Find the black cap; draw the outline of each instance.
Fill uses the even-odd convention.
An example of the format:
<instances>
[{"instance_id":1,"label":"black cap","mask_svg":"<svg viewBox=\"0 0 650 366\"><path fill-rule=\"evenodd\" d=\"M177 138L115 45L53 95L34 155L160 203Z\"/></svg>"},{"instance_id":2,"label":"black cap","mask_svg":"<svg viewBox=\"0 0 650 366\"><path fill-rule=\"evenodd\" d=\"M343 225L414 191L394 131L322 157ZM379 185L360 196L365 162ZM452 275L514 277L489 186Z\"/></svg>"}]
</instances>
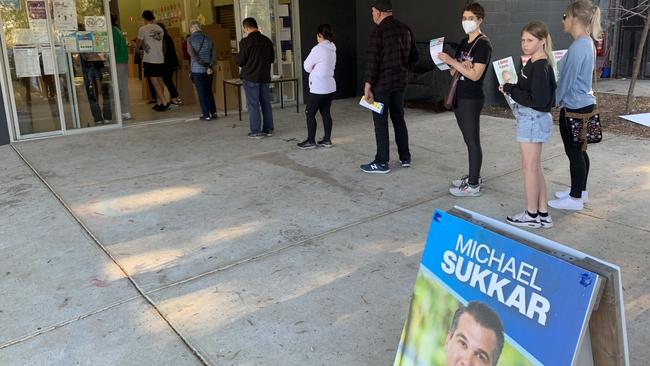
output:
<instances>
[{"instance_id":1,"label":"black cap","mask_svg":"<svg viewBox=\"0 0 650 366\"><path fill-rule=\"evenodd\" d=\"M392 4L390 0L376 0L372 3L371 7L383 12L391 12L393 9Z\"/></svg>"},{"instance_id":2,"label":"black cap","mask_svg":"<svg viewBox=\"0 0 650 366\"><path fill-rule=\"evenodd\" d=\"M142 12L142 17L144 20L151 21L155 20L155 17L152 11L150 10L146 10Z\"/></svg>"}]
</instances>

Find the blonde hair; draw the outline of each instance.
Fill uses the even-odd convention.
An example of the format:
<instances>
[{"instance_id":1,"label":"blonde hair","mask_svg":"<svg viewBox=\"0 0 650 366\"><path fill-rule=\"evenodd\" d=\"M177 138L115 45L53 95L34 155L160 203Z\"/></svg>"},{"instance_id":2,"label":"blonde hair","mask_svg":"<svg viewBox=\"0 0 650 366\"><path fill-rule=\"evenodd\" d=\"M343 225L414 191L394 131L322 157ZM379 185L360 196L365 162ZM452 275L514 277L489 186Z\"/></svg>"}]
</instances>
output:
<instances>
[{"instance_id":1,"label":"blonde hair","mask_svg":"<svg viewBox=\"0 0 650 366\"><path fill-rule=\"evenodd\" d=\"M569 5L566 10L566 15L575 18L580 22L587 27L588 32L594 40L599 39L602 33L601 22L601 12L600 8L589 0L576 0Z\"/></svg>"},{"instance_id":2,"label":"blonde hair","mask_svg":"<svg viewBox=\"0 0 650 366\"><path fill-rule=\"evenodd\" d=\"M539 40L545 40L544 49L547 59L548 64L555 68L555 62L553 54L553 45L551 36L549 30L548 26L543 22L539 21L532 21L525 26L522 30L522 36L524 32L525 32L530 34Z\"/></svg>"}]
</instances>

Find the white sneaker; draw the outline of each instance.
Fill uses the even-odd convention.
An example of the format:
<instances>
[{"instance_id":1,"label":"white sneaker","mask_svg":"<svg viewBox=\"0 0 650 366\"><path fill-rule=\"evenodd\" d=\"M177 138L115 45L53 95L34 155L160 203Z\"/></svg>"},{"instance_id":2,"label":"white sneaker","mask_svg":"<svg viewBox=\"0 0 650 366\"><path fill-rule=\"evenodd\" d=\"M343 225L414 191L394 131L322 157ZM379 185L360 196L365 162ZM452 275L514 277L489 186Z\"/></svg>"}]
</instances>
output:
<instances>
[{"instance_id":1,"label":"white sneaker","mask_svg":"<svg viewBox=\"0 0 650 366\"><path fill-rule=\"evenodd\" d=\"M564 210L573 210L578 211L583 210L584 207L582 199L577 199L567 196L568 197L552 200L547 203L552 208Z\"/></svg>"},{"instance_id":2,"label":"white sneaker","mask_svg":"<svg viewBox=\"0 0 650 366\"><path fill-rule=\"evenodd\" d=\"M122 119L124 120L128 120L132 119L132 117L130 113L123 113L122 115Z\"/></svg>"},{"instance_id":3,"label":"white sneaker","mask_svg":"<svg viewBox=\"0 0 650 366\"><path fill-rule=\"evenodd\" d=\"M506 221L510 224L516 226L532 228L538 228L542 227L541 221L539 215L534 218L529 215L527 211L524 211L519 213L512 216L507 216Z\"/></svg>"},{"instance_id":4,"label":"white sneaker","mask_svg":"<svg viewBox=\"0 0 650 366\"><path fill-rule=\"evenodd\" d=\"M450 194L457 197L477 197L481 195L480 188L482 186L478 185L477 187L473 188L468 184L463 184L459 187L453 187L449 189Z\"/></svg>"},{"instance_id":5,"label":"white sneaker","mask_svg":"<svg viewBox=\"0 0 650 366\"><path fill-rule=\"evenodd\" d=\"M469 175L465 175L458 179L452 180L452 186L457 188L462 186L464 184L468 184ZM482 183L482 179L480 176L478 182L480 186Z\"/></svg>"},{"instance_id":6,"label":"white sneaker","mask_svg":"<svg viewBox=\"0 0 650 366\"><path fill-rule=\"evenodd\" d=\"M561 191L556 192L555 195L556 198L564 198L569 196L570 194L571 189L569 187L569 189ZM583 204L587 204L589 200L588 199L588 191L582 191L582 195Z\"/></svg>"}]
</instances>

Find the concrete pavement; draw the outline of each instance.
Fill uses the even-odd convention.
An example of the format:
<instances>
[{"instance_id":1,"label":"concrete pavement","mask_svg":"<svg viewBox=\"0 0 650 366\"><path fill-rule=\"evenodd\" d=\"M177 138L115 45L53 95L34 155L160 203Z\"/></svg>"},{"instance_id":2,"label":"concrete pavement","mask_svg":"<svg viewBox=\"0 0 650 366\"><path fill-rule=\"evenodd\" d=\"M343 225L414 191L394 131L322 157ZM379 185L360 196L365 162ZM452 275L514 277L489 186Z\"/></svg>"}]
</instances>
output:
<instances>
[{"instance_id":1,"label":"concrete pavement","mask_svg":"<svg viewBox=\"0 0 650 366\"><path fill-rule=\"evenodd\" d=\"M233 116L210 122L182 122L132 127L118 130L15 144L16 149L50 186L46 187L11 147L0 147L0 238L0 291L9 295L0 297L0 364L5 365L184 365L208 363L217 365L379 365L392 364L433 208L449 209L454 203L499 219L523 209L524 199L513 120L483 117L482 128L486 188L481 198L456 199L447 195L448 182L466 171L466 151L452 114L407 110L414 167L400 169L393 146L393 172L385 176L362 174L357 165L370 161L375 152L371 116L349 99L334 101L334 148L302 151L294 147L305 135L304 116L290 109L276 110L276 135L259 141L246 139L247 124ZM539 234L622 266L632 366L650 363L650 292L649 257L650 141L609 135L603 144L591 146L590 205L583 213L552 212L557 227ZM568 183L568 164L557 132L544 153L544 167L551 194Z\"/></svg>"}]
</instances>

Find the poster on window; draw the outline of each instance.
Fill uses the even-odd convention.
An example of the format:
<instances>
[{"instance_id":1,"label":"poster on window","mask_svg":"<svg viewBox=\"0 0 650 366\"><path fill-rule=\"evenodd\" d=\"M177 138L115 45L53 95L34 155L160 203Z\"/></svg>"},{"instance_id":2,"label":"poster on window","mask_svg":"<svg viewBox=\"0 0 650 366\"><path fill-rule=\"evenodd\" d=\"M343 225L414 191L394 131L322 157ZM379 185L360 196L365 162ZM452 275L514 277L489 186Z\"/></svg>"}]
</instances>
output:
<instances>
[{"instance_id":1,"label":"poster on window","mask_svg":"<svg viewBox=\"0 0 650 366\"><path fill-rule=\"evenodd\" d=\"M47 24L47 16L45 0L26 0L26 6L28 17L29 27L32 33L32 40L36 43L45 44L49 43Z\"/></svg>"},{"instance_id":2,"label":"poster on window","mask_svg":"<svg viewBox=\"0 0 650 366\"><path fill-rule=\"evenodd\" d=\"M55 57L49 47L41 47L41 56L43 64L43 75L54 75L55 73L54 65ZM67 73L67 56L62 48L57 46L56 49L56 60L59 74L63 74Z\"/></svg>"},{"instance_id":3,"label":"poster on window","mask_svg":"<svg viewBox=\"0 0 650 366\"><path fill-rule=\"evenodd\" d=\"M94 52L109 52L109 45L108 43L109 41L107 32L93 32L93 38Z\"/></svg>"},{"instance_id":4,"label":"poster on window","mask_svg":"<svg viewBox=\"0 0 650 366\"><path fill-rule=\"evenodd\" d=\"M91 32L84 32L80 31L76 33L77 39L77 46L78 52L82 53L89 52L94 52L94 48L93 33Z\"/></svg>"},{"instance_id":5,"label":"poster on window","mask_svg":"<svg viewBox=\"0 0 650 366\"><path fill-rule=\"evenodd\" d=\"M79 52L77 36L75 32L70 34L63 37L63 43L66 51L71 53L75 53Z\"/></svg>"},{"instance_id":6,"label":"poster on window","mask_svg":"<svg viewBox=\"0 0 650 366\"><path fill-rule=\"evenodd\" d=\"M53 14L54 24L56 29L62 31L74 31L78 30L77 17L77 12L75 0L53 0Z\"/></svg>"},{"instance_id":7,"label":"poster on window","mask_svg":"<svg viewBox=\"0 0 650 366\"><path fill-rule=\"evenodd\" d=\"M85 31L92 32L98 32L107 31L106 17L102 16L85 16L84 19Z\"/></svg>"},{"instance_id":8,"label":"poster on window","mask_svg":"<svg viewBox=\"0 0 650 366\"><path fill-rule=\"evenodd\" d=\"M32 77L36 77L41 76L41 71L39 59L39 53L37 47L24 47L22 48L14 48L13 52L15 65L16 74L17 78Z\"/></svg>"},{"instance_id":9,"label":"poster on window","mask_svg":"<svg viewBox=\"0 0 650 366\"><path fill-rule=\"evenodd\" d=\"M600 283L600 277L594 273L451 214L435 210L415 284L414 291L394 365L399 366L451 365L466 364L487 366L534 365L573 365L577 359Z\"/></svg>"},{"instance_id":10,"label":"poster on window","mask_svg":"<svg viewBox=\"0 0 650 366\"><path fill-rule=\"evenodd\" d=\"M20 5L20 0L0 0L0 5L6 6L13 9L19 9Z\"/></svg>"}]
</instances>

